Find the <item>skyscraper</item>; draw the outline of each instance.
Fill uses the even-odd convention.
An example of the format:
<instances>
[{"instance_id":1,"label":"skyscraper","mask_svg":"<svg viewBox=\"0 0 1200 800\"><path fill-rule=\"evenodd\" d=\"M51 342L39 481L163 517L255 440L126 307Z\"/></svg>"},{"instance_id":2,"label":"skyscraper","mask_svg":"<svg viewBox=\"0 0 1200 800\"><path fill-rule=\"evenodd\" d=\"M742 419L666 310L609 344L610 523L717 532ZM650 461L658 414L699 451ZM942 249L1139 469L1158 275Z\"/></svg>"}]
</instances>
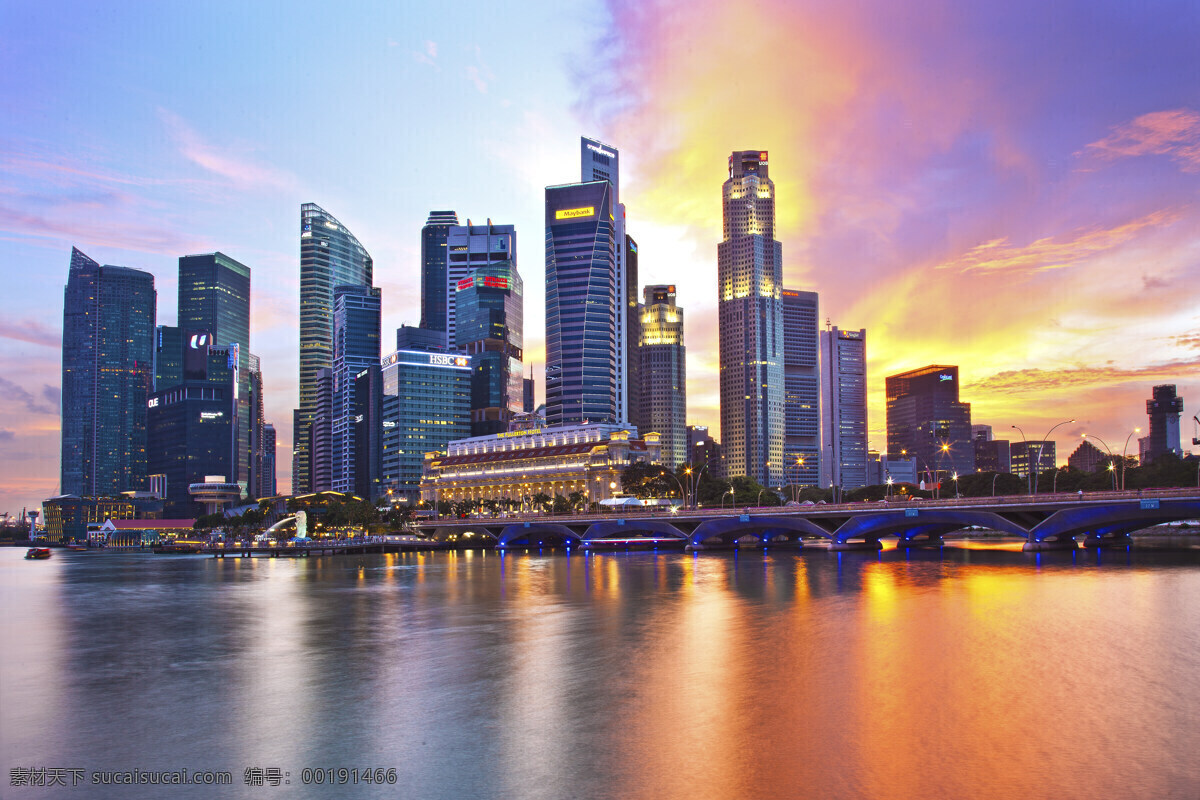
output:
<instances>
[{"instance_id":1,"label":"skyscraper","mask_svg":"<svg viewBox=\"0 0 1200 800\"><path fill-rule=\"evenodd\" d=\"M320 369L332 369L332 347L333 287L341 285L373 286L373 262L368 252L342 223L314 203L301 206L300 333L299 372L299 407L294 415L293 476L293 494L311 491L309 448L311 439L309 429L317 406L317 380Z\"/></svg>"},{"instance_id":2,"label":"skyscraper","mask_svg":"<svg viewBox=\"0 0 1200 800\"><path fill-rule=\"evenodd\" d=\"M472 437L506 432L511 418L523 412L523 284L514 262L499 261L473 270L453 287L456 296L455 349L470 354L472 370L470 412Z\"/></svg>"},{"instance_id":3,"label":"skyscraper","mask_svg":"<svg viewBox=\"0 0 1200 800\"><path fill-rule=\"evenodd\" d=\"M781 296L782 249L775 237L775 190L768 171L766 151L737 151L729 156L729 177L723 186L723 241L718 244L718 303L719 323L721 447L724 476L746 475L766 485L779 485L783 479L784 413L783 317Z\"/></svg>"},{"instance_id":4,"label":"skyscraper","mask_svg":"<svg viewBox=\"0 0 1200 800\"><path fill-rule=\"evenodd\" d=\"M618 252L612 203L612 183L602 181L546 187L546 419L550 426L581 424L585 422L615 423L619 420L617 404L618 313L623 309L618 301Z\"/></svg>"},{"instance_id":5,"label":"skyscraper","mask_svg":"<svg viewBox=\"0 0 1200 800\"><path fill-rule=\"evenodd\" d=\"M676 306L675 285L652 285L644 288L645 302L641 308L636 366L641 377L639 397L635 397L631 407L636 411L634 423L642 434L653 432L660 434L662 464L672 469L682 463L689 462L686 419L686 375L685 362L686 350L683 338L683 310Z\"/></svg>"},{"instance_id":6,"label":"skyscraper","mask_svg":"<svg viewBox=\"0 0 1200 800\"><path fill-rule=\"evenodd\" d=\"M360 372L379 365L381 353L381 292L379 288L352 285L334 287L334 348L331 426L331 486L334 491L354 493L356 484L355 432L356 406L355 381Z\"/></svg>"},{"instance_id":7,"label":"skyscraper","mask_svg":"<svg viewBox=\"0 0 1200 800\"><path fill-rule=\"evenodd\" d=\"M784 334L784 484L805 487L818 485L822 460L819 432L821 409L821 388L818 363L818 296L816 292L785 289L781 291Z\"/></svg>"},{"instance_id":8,"label":"skyscraper","mask_svg":"<svg viewBox=\"0 0 1200 800\"><path fill-rule=\"evenodd\" d=\"M68 278L64 293L62 362L61 493L92 497L113 496L121 492L144 489L147 476L147 404L154 376L156 297L153 275L139 270L113 266L102 266L73 247Z\"/></svg>"},{"instance_id":9,"label":"skyscraper","mask_svg":"<svg viewBox=\"0 0 1200 800\"><path fill-rule=\"evenodd\" d=\"M1183 411L1183 398L1176 396L1176 385L1160 385L1152 387L1152 398L1146 401L1146 409L1149 420L1149 431L1143 460L1148 463L1159 457L1168 453L1182 455L1180 440L1180 416Z\"/></svg>"},{"instance_id":10,"label":"skyscraper","mask_svg":"<svg viewBox=\"0 0 1200 800\"><path fill-rule=\"evenodd\" d=\"M821 486L827 488L833 486L843 491L868 485L867 399L865 343L866 330L841 330L832 326L829 330L820 332L821 408L821 441L822 461ZM889 456L900 456L897 450Z\"/></svg>"},{"instance_id":11,"label":"skyscraper","mask_svg":"<svg viewBox=\"0 0 1200 800\"><path fill-rule=\"evenodd\" d=\"M449 227L458 225L456 211L430 211L426 224L422 229L421 246L421 328L445 333L447 329L447 238Z\"/></svg>"},{"instance_id":12,"label":"skyscraper","mask_svg":"<svg viewBox=\"0 0 1200 800\"><path fill-rule=\"evenodd\" d=\"M887 446L889 455L901 454L918 458L918 470L931 477L940 472L956 472L960 475L974 473L974 448L971 436L970 403L959 402L958 366L932 365L886 378ZM1013 469L1017 467L1018 454L1015 444L1011 452Z\"/></svg>"},{"instance_id":13,"label":"skyscraper","mask_svg":"<svg viewBox=\"0 0 1200 800\"><path fill-rule=\"evenodd\" d=\"M489 218L485 225L472 225L470 219L465 226L450 226L447 233L447 260L446 321L447 343L453 349L462 349L465 340L460 340L456 333L458 289L475 270L496 264L508 264L510 269L516 269L516 235L514 225L493 225Z\"/></svg>"}]
</instances>

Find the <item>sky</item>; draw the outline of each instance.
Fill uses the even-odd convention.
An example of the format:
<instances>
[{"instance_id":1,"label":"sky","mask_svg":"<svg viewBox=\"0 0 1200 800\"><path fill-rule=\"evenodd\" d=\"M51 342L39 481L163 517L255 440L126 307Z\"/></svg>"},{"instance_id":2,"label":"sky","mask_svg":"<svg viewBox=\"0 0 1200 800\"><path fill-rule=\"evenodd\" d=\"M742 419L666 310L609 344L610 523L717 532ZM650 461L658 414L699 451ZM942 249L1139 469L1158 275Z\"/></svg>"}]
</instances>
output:
<instances>
[{"instance_id":1,"label":"sky","mask_svg":"<svg viewBox=\"0 0 1200 800\"><path fill-rule=\"evenodd\" d=\"M461 219L515 224L525 294L526 360L534 362L540 399L545 348L543 187L579 179L579 136L595 137L620 149L628 229L639 244L640 283L675 283L686 322L689 421L718 431L716 254L728 154L735 150L769 150L786 286L819 292L821 318L843 329L867 328L870 445L885 450L884 376L930 364L956 364L973 422L992 425L998 438L1043 438L1052 426L1062 462L1087 432L1120 451L1135 427L1146 428L1145 402L1154 384L1175 383L1185 402L1183 445L1189 448L1200 390L1200 6L1194 2L984 2L860 0L613 0L591 4L551 3L116 3L0 1L0 270L8 300L0 317L0 511L18 512L58 493L62 303L72 245L98 261L146 270L156 276L159 324L175 323L177 257L219 250L252 267L251 350L263 359L267 417L278 428L279 489L290 486L291 410L298 404L299 206L314 201L345 223L372 254L383 295L385 347L398 325L419 323L419 232L430 209L455 209Z\"/></svg>"}]
</instances>

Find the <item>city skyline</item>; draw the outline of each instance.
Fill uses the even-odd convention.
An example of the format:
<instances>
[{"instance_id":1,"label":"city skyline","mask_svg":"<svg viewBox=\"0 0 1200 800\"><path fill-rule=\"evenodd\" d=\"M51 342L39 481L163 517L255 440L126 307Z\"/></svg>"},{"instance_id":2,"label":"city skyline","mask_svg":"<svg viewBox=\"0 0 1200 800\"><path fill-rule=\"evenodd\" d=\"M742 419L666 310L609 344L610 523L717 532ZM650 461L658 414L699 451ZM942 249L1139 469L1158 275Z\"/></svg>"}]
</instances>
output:
<instances>
[{"instance_id":1,"label":"city skyline","mask_svg":"<svg viewBox=\"0 0 1200 800\"><path fill-rule=\"evenodd\" d=\"M279 432L279 489L289 485L291 410L297 405L298 205L314 201L347 225L373 255L383 296L383 334L419 318L420 230L431 208L455 208L461 217L505 219L525 237L541 237L543 189L575 173L580 134L621 148L623 201L636 224L642 284L675 283L687 317L689 424L709 425L716 437L716 243L720 238L720 183L729 151L755 146L771 152L786 286L820 292L823 316L868 329L870 443L883 445L883 376L938 363L958 364L971 416L1007 439L1014 423L1039 438L1057 421L1079 419L1055 432L1064 458L1087 431L1112 441L1147 423L1144 406L1151 385L1177 383L1187 419L1195 410L1200 341L1195 287L1200 157L1200 18L1192 5L1163 3L1134 12L1121 5L1065 4L965 9L923 2L924 15L879 4L850 9L760 2L754 13L772 20L741 76L723 76L707 63L746 9L707 4L695 14L646 13L619 1L589 13L538 4L530 32L497 9L361 8L324 27L299 11L288 18L242 7L101 12L26 8L5 10L14 45L4 56L6 106L17 110L2 141L6 193L0 204L4 274L23 305L3 321L0 508L34 507L58 489L61 299L72 245L99 261L153 273L160 297L172 297L179 256L220 250L255 271L252 336L261 359L267 415ZM526 278L526 359L544 388L544 288L535 268ZM315 92L332 108L323 115L300 116ZM576 49L598 58L599 69L577 67ZM442 107L447 113L412 119L412 107ZM726 113L741 102L761 110L748 118ZM160 302L158 323L177 323ZM222 64L231 51L249 60Z\"/></svg>"}]
</instances>

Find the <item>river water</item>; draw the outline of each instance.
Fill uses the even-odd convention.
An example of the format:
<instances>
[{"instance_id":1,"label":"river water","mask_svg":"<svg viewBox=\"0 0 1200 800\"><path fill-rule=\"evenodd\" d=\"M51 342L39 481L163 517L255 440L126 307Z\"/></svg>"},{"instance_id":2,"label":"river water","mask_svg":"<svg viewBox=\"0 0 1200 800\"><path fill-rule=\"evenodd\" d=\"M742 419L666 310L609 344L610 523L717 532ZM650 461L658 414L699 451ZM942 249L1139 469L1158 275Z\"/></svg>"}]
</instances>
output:
<instances>
[{"instance_id":1,"label":"river water","mask_svg":"<svg viewBox=\"0 0 1200 800\"><path fill-rule=\"evenodd\" d=\"M1200 798L1200 552L1137 551L1023 554L1016 543L985 548L961 544L931 550L573 554L438 553L286 560L57 551L48 562L26 562L17 548L0 549L0 763L4 770L0 797L509 798ZM229 771L231 786L107 786L90 783L106 771ZM79 787L13 786L38 768L79 770ZM363 782L363 769L394 769L395 785Z\"/></svg>"}]
</instances>

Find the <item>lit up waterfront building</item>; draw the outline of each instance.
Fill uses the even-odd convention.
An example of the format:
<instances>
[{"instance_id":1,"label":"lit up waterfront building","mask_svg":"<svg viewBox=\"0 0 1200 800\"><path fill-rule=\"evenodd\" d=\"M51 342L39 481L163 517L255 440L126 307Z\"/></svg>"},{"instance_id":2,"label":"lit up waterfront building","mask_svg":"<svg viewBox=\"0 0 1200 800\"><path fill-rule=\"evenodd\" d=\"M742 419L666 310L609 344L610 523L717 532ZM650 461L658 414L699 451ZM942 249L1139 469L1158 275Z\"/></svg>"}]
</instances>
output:
<instances>
[{"instance_id":1,"label":"lit up waterfront building","mask_svg":"<svg viewBox=\"0 0 1200 800\"><path fill-rule=\"evenodd\" d=\"M73 247L68 278L64 293L62 353L61 440L61 487L63 494L87 497L103 497L145 488L147 479L147 404L153 381L156 322L156 294L151 273L117 266L102 266Z\"/></svg>"},{"instance_id":2,"label":"lit up waterfront building","mask_svg":"<svg viewBox=\"0 0 1200 800\"><path fill-rule=\"evenodd\" d=\"M545 188L546 264L546 417L551 428L588 423L618 423L618 346L617 315L621 305L618 300L618 252L612 204L612 183L604 180Z\"/></svg>"},{"instance_id":3,"label":"lit up waterfront building","mask_svg":"<svg viewBox=\"0 0 1200 800\"><path fill-rule=\"evenodd\" d=\"M621 474L629 464L639 462L661 464L659 436L651 432L639 440L636 430L616 424L588 424L553 428L522 430L449 442L445 453L431 452L425 456L421 484L421 500L427 503L469 500L498 500L514 510L532 505L532 498L540 494L568 498L578 491L587 506L612 497L621 491Z\"/></svg>"},{"instance_id":4,"label":"lit up waterfront building","mask_svg":"<svg viewBox=\"0 0 1200 800\"><path fill-rule=\"evenodd\" d=\"M523 325L523 283L513 262L498 261L475 269L455 284L455 349L471 356L472 378L470 411L472 435L483 435L507 431L513 417L524 412L524 381L522 371Z\"/></svg>"},{"instance_id":5,"label":"lit up waterfront building","mask_svg":"<svg viewBox=\"0 0 1200 800\"><path fill-rule=\"evenodd\" d=\"M373 262L368 252L342 223L314 203L301 205L300 322L299 370L299 408L294 412L293 475L293 495L311 491L309 448L311 435L309 429L316 411L318 375L321 369L333 369L333 288L342 285L373 286Z\"/></svg>"},{"instance_id":6,"label":"lit up waterfront building","mask_svg":"<svg viewBox=\"0 0 1200 800\"><path fill-rule=\"evenodd\" d=\"M821 418L821 387L818 361L818 339L819 301L817 293L784 288L782 294L784 353L784 437L783 484L804 487L818 486L822 456L819 433Z\"/></svg>"},{"instance_id":7,"label":"lit up waterfront building","mask_svg":"<svg viewBox=\"0 0 1200 800\"><path fill-rule=\"evenodd\" d=\"M832 328L820 332L821 408L822 488L837 487L840 491L870 485L868 474L866 340L865 328L855 331ZM900 457L899 451L891 452L889 445L889 456Z\"/></svg>"},{"instance_id":8,"label":"lit up waterfront building","mask_svg":"<svg viewBox=\"0 0 1200 800\"><path fill-rule=\"evenodd\" d=\"M465 438L470 434L471 357L467 355L413 350L397 350L382 359L382 477L380 493L391 498L393 503L404 502L417 503L425 454L431 451L444 451L450 441Z\"/></svg>"},{"instance_id":9,"label":"lit up waterfront building","mask_svg":"<svg viewBox=\"0 0 1200 800\"><path fill-rule=\"evenodd\" d=\"M959 401L959 375L957 366L932 365L886 378L887 450L890 455L902 454L917 458L919 471L931 478L939 472L956 472L961 475L975 472L970 410L970 404ZM1017 468L1018 454L1015 442L1012 449L1012 467Z\"/></svg>"},{"instance_id":10,"label":"lit up waterfront building","mask_svg":"<svg viewBox=\"0 0 1200 800\"><path fill-rule=\"evenodd\" d=\"M784 429L784 336L782 302L782 249L775 237L775 187L769 177L767 152L738 150L729 157L729 176L723 187L723 241L718 244L718 304L719 326L721 447L724 476L746 475L767 486L779 486L783 479Z\"/></svg>"},{"instance_id":11,"label":"lit up waterfront building","mask_svg":"<svg viewBox=\"0 0 1200 800\"><path fill-rule=\"evenodd\" d=\"M676 304L675 285L652 285L644 288L645 303L640 307L639 334L635 372L640 375L640 391L631 404L635 425L639 430L659 433L662 463L672 469L689 460L686 419L686 350L683 337L684 314Z\"/></svg>"}]
</instances>

